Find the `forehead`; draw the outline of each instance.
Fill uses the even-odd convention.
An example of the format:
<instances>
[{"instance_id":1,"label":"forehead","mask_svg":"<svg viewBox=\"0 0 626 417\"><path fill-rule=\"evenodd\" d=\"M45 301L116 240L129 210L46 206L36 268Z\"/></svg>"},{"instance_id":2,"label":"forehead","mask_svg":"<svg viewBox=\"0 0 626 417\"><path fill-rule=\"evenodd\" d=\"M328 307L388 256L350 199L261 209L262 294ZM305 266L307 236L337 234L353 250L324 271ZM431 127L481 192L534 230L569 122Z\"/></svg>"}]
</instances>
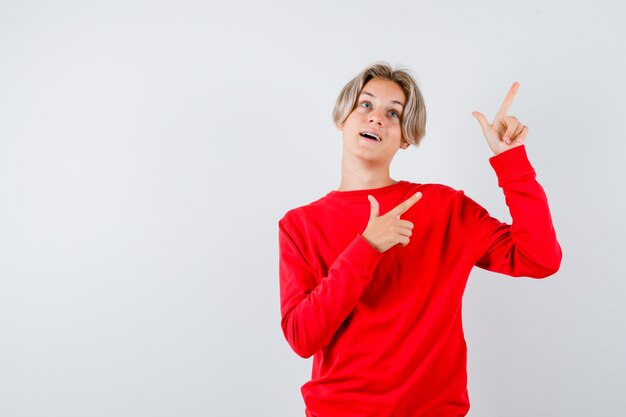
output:
<instances>
[{"instance_id":1,"label":"forehead","mask_svg":"<svg viewBox=\"0 0 626 417\"><path fill-rule=\"evenodd\" d=\"M379 78L373 78L366 83L360 93L361 94L372 95L376 98L382 101L397 102L402 105L405 103L406 99L405 95L402 89L395 81Z\"/></svg>"}]
</instances>

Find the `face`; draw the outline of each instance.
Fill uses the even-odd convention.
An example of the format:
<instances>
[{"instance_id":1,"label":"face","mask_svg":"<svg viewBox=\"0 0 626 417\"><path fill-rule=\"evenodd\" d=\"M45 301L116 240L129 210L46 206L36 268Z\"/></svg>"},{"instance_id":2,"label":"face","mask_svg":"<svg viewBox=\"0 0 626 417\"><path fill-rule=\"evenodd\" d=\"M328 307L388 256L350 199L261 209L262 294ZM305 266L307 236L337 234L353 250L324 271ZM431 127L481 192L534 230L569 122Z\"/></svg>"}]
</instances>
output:
<instances>
[{"instance_id":1,"label":"face","mask_svg":"<svg viewBox=\"0 0 626 417\"><path fill-rule=\"evenodd\" d=\"M349 152L356 156L370 160L389 163L399 148L405 149L410 145L402 139L401 121L406 98L400 86L393 81L380 78L373 78L365 84L357 99L356 106L342 125L337 127L342 131L344 143L344 152ZM374 137L378 135L378 140Z\"/></svg>"}]
</instances>

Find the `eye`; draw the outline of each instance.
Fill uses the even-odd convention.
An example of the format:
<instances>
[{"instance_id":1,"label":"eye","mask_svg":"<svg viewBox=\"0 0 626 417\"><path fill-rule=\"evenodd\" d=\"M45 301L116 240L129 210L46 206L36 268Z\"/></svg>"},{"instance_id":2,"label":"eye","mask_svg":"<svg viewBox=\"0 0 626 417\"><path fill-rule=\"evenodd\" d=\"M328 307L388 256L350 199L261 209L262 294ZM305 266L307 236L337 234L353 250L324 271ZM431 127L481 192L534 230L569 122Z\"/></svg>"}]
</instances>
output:
<instances>
[{"instance_id":1,"label":"eye","mask_svg":"<svg viewBox=\"0 0 626 417\"><path fill-rule=\"evenodd\" d=\"M371 103L368 102L368 101L364 101L360 103L360 106L363 107L367 108L371 107ZM364 106L366 105L370 106L368 107Z\"/></svg>"},{"instance_id":2,"label":"eye","mask_svg":"<svg viewBox=\"0 0 626 417\"><path fill-rule=\"evenodd\" d=\"M391 110L389 113L392 117L397 118L401 117L400 116L398 112L394 110Z\"/></svg>"}]
</instances>

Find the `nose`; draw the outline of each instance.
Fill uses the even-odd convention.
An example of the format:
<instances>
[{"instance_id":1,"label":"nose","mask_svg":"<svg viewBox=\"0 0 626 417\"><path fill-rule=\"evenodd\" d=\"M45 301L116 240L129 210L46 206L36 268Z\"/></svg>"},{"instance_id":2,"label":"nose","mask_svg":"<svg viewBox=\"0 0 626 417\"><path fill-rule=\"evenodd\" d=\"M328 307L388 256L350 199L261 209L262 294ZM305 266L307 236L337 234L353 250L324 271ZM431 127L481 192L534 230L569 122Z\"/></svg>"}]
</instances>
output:
<instances>
[{"instance_id":1,"label":"nose","mask_svg":"<svg viewBox=\"0 0 626 417\"><path fill-rule=\"evenodd\" d=\"M378 126L382 126L383 117L376 111L372 111L369 118L369 123L371 123L373 122L378 124Z\"/></svg>"}]
</instances>

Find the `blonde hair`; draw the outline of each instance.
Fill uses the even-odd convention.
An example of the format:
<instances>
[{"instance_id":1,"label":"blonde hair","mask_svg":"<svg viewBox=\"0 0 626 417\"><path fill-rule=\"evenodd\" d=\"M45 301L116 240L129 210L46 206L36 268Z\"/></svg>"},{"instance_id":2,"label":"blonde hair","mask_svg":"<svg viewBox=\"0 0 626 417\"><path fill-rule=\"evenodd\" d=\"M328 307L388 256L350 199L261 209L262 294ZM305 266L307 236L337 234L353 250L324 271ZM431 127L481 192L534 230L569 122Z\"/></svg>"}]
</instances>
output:
<instances>
[{"instance_id":1,"label":"blonde hair","mask_svg":"<svg viewBox=\"0 0 626 417\"><path fill-rule=\"evenodd\" d=\"M386 62L380 61L369 65L345 85L337 98L332 115L333 122L338 126L342 125L356 106L358 97L366 83L373 78L378 77L395 82L402 88L407 100L401 118L402 134L403 140L410 144L417 146L425 135L426 115L425 104L421 92L409 70L399 67L393 68Z\"/></svg>"}]
</instances>

